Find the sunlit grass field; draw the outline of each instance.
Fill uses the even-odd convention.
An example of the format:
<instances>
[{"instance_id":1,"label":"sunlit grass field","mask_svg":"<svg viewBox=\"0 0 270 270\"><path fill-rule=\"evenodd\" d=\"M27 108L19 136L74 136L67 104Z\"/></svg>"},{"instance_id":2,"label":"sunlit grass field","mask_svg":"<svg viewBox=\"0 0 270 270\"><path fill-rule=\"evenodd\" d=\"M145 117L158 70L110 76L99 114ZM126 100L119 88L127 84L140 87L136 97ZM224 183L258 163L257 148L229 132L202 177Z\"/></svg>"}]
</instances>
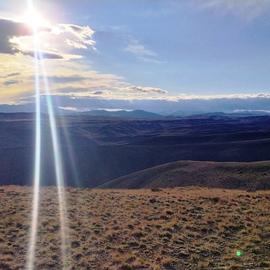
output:
<instances>
[{"instance_id":1,"label":"sunlit grass field","mask_svg":"<svg viewBox=\"0 0 270 270\"><path fill-rule=\"evenodd\" d=\"M187 188L140 190L100 190L66 188L68 211L68 259L66 263L67 269L119 269L123 270L138 269L162 269L166 270L205 269L270 269L270 191L254 192L231 190L192 188ZM28 187L7 186L0 189L0 269L24 269L29 235L32 194L32 189ZM61 245L57 193L56 187L49 187L41 189L41 202L36 259L36 269L62 269L61 254Z\"/></svg>"}]
</instances>

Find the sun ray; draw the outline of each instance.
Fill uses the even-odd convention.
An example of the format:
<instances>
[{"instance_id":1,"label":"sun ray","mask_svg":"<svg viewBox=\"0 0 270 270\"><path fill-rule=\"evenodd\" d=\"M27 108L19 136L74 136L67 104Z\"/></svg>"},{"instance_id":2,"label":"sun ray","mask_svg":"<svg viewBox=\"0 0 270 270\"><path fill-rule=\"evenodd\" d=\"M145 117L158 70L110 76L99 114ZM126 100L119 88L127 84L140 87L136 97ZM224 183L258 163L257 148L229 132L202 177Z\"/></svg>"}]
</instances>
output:
<instances>
[{"instance_id":1,"label":"sun ray","mask_svg":"<svg viewBox=\"0 0 270 270\"><path fill-rule=\"evenodd\" d=\"M65 183L64 179L62 159L60 147L59 136L57 130L56 120L55 115L49 84L43 59L41 51L39 52L39 56L42 76L45 88L46 102L48 109L50 127L53 146L54 163L55 165L56 181L58 197L59 214L60 222L61 243L61 247L63 268L65 268L68 262L67 246L68 244L68 227L67 216L66 199L65 192L64 187L65 189Z\"/></svg>"},{"instance_id":2,"label":"sun ray","mask_svg":"<svg viewBox=\"0 0 270 270\"><path fill-rule=\"evenodd\" d=\"M33 191L32 208L31 221L31 225L30 238L28 248L27 269L30 270L34 269L35 258L35 254L37 238L38 225L39 205L40 184L41 176L41 116L40 93L40 87L39 72L40 74L38 59L38 48L39 46L37 36L37 28L33 24L33 41L34 55L35 77L35 104L36 109L35 116L35 157L34 168ZM30 0L28 0L28 7L31 8L33 7L33 2Z\"/></svg>"},{"instance_id":3,"label":"sun ray","mask_svg":"<svg viewBox=\"0 0 270 270\"><path fill-rule=\"evenodd\" d=\"M48 81L45 68L44 61L40 47L38 33L38 29L41 25L42 21L34 9L33 1L28 0L29 24L33 30L33 42L35 65L35 81L36 103L36 113L35 156L34 179L33 188L32 215L31 228L28 252L27 265L27 269L31 270L34 269L35 261L35 254L37 239L39 208L40 181L41 175L41 116L40 93L40 77L42 78L45 90L47 107L49 116L49 124L51 133L53 148L53 154L56 178L56 182L58 197L59 216L60 222L61 246L63 269L66 269L68 263L67 254L68 232L66 203L62 159L61 155L59 139L57 131L56 120Z\"/></svg>"}]
</instances>

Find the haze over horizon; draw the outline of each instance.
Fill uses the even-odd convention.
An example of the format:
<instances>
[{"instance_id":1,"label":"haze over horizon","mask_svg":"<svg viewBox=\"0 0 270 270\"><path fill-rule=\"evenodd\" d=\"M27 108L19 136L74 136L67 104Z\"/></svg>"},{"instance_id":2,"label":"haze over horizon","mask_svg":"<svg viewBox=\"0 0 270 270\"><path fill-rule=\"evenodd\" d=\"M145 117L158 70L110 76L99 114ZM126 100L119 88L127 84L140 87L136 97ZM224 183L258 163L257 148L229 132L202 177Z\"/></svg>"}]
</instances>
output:
<instances>
[{"instance_id":1,"label":"haze over horizon","mask_svg":"<svg viewBox=\"0 0 270 270\"><path fill-rule=\"evenodd\" d=\"M31 39L31 24L39 24L39 35L43 42L41 47L46 64L51 89L58 107L79 111L95 109L122 109L131 110L140 109L161 113L172 113L176 111L222 111L227 112L241 110L268 110L270 103L270 79L268 73L270 66L268 59L270 38L268 34L270 2L266 0L246 0L228 1L224 0L158 1L85 1L51 1L35 1L37 12L36 18L29 18L24 2L16 0L0 2L0 26L3 30L0 34L0 55L1 65L0 88L0 111L30 111L34 100L33 81L33 51Z\"/></svg>"}]
</instances>

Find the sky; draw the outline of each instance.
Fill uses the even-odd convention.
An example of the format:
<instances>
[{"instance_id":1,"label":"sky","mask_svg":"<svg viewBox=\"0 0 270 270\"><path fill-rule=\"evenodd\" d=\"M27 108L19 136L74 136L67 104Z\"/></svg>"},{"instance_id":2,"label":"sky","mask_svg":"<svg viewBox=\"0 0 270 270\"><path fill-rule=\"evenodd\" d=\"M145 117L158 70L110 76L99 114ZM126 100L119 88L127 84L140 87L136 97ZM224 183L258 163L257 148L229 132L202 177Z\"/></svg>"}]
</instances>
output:
<instances>
[{"instance_id":1,"label":"sky","mask_svg":"<svg viewBox=\"0 0 270 270\"><path fill-rule=\"evenodd\" d=\"M34 87L33 34L32 29L33 24L38 25L38 37L51 90L59 107L74 110L83 110L103 108L142 109L163 112L187 110L188 106L194 106L189 110L213 108L212 110L267 110L270 105L270 38L269 34L270 22L270 0L84 0L33 0L35 7L35 14L29 14L26 0L0 0L0 109L9 106L20 106L33 103Z\"/></svg>"}]
</instances>

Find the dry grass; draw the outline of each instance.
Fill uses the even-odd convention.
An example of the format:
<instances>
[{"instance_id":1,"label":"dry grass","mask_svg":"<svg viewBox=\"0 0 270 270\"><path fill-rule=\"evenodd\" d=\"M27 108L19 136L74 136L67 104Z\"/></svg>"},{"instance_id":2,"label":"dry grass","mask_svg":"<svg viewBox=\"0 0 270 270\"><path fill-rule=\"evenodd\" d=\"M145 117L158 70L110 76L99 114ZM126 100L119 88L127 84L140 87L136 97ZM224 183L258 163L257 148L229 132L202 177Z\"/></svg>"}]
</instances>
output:
<instances>
[{"instance_id":1,"label":"dry grass","mask_svg":"<svg viewBox=\"0 0 270 270\"><path fill-rule=\"evenodd\" d=\"M70 242L70 269L101 269L116 270L163 269L167 270L210 269L270 269L270 191L249 193L244 191L213 189L184 188L157 190L105 190L73 189L67 188ZM25 263L29 231L31 195L31 188L9 186L0 188L0 269L22 269ZM43 188L42 195L41 214L36 269L61 269L61 258L56 188ZM239 257L235 256L237 250L241 250L244 254Z\"/></svg>"}]
</instances>

